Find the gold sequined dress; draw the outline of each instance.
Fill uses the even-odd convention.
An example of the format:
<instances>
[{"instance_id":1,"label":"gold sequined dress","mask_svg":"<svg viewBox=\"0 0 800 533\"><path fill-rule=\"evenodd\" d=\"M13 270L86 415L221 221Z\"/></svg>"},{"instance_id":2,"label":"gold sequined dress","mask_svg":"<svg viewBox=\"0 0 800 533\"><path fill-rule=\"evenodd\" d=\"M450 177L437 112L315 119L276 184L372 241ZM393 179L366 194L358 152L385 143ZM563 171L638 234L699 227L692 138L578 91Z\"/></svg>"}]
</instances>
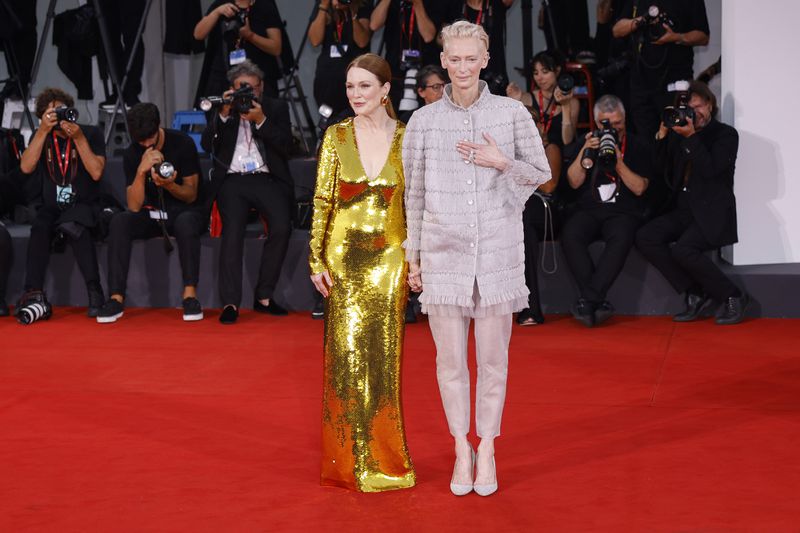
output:
<instances>
[{"instance_id":1,"label":"gold sequined dress","mask_svg":"<svg viewBox=\"0 0 800 533\"><path fill-rule=\"evenodd\" d=\"M412 487L415 483L415 472L407 449L401 405L400 375L404 330L404 314L407 296L406 278L407 270L402 244L406 237L405 218L403 207L404 183L401 153L404 126L398 121L386 163L376 178L367 177L359 155L352 118L327 128L319 158L310 247L310 268L314 274L328 270L333 281L327 304L325 321L321 483L366 492L372 492Z\"/></svg>"}]
</instances>

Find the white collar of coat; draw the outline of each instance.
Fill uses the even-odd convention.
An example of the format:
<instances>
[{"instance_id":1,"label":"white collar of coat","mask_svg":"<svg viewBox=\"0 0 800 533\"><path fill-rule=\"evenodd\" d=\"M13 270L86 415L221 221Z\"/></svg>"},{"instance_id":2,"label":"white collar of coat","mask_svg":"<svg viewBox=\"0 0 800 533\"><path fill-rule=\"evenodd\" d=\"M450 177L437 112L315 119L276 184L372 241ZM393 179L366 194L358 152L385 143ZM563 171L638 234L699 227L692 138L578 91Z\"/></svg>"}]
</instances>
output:
<instances>
[{"instance_id":1,"label":"white collar of coat","mask_svg":"<svg viewBox=\"0 0 800 533\"><path fill-rule=\"evenodd\" d=\"M452 83L449 83L445 86L443 94L443 100L449 105L459 109L469 109L476 108L481 105L481 103L486 101L491 93L488 88L488 84L482 80L478 81L480 93L477 100L467 108L457 104L452 99Z\"/></svg>"}]
</instances>

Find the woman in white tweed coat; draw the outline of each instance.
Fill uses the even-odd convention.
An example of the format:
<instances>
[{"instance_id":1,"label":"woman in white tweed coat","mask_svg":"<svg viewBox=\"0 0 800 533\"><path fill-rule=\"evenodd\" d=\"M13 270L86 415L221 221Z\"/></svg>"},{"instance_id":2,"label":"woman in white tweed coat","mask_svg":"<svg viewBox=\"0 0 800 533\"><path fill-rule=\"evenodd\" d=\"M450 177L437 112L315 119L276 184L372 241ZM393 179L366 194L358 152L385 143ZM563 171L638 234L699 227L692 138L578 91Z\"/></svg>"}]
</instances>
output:
<instances>
[{"instance_id":1,"label":"woman in white tweed coat","mask_svg":"<svg viewBox=\"0 0 800 533\"><path fill-rule=\"evenodd\" d=\"M409 283L413 289L423 290L420 300L427 314L437 350L437 377L449 429L455 440L456 463L450 487L457 496L474 490L484 496L498 489L494 456L494 438L499 435L506 387L508 353L513 313L527 306L528 291L525 284L522 212L526 202L537 186L551 179L549 167L534 121L520 102L491 94L479 75L488 62L488 37L482 27L462 20L443 29L442 65L452 78L441 100L417 110L409 122L403 144L408 235L404 245L409 266ZM470 426L470 379L467 364L468 331L474 318L478 372L476 403L476 431L481 440L476 458L467 439Z\"/></svg>"}]
</instances>

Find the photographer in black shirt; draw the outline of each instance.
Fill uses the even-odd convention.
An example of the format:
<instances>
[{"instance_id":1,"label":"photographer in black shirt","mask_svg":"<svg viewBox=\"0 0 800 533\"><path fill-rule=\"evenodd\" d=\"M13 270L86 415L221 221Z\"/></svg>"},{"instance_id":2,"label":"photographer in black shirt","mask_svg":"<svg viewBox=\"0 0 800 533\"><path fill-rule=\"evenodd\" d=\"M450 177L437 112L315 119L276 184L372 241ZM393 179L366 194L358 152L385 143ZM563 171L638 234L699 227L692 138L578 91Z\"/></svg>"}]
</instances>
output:
<instances>
[{"instance_id":1,"label":"photographer in black shirt","mask_svg":"<svg viewBox=\"0 0 800 533\"><path fill-rule=\"evenodd\" d=\"M506 14L513 4L515 0L463 0L461 18L482 26L489 36L489 61L487 67L481 73L481 79L487 82L490 91L494 94L505 96L509 80L506 64L505 48L506 42Z\"/></svg>"},{"instance_id":2,"label":"photographer in black shirt","mask_svg":"<svg viewBox=\"0 0 800 533\"><path fill-rule=\"evenodd\" d=\"M670 103L671 97L668 93L668 85L676 81L693 79L694 46L705 46L709 40L709 26L704 0L628 0L613 28L613 35L617 38L629 37L632 50L632 61L630 77L630 113L636 133L650 140L657 130L662 109Z\"/></svg>"},{"instance_id":3,"label":"photographer in black shirt","mask_svg":"<svg viewBox=\"0 0 800 533\"><path fill-rule=\"evenodd\" d=\"M253 305L254 311L275 315L286 315L287 311L275 302L273 296L287 250L291 233L291 217L293 197L293 183L286 158L292 144L288 105L285 101L262 95L263 72L249 60L231 68L228 75L232 88L226 92L220 106L211 113L211 120L203 134L201 145L215 157L212 184L222 222L222 240L220 252L219 280L220 294L224 308L219 321L227 325L237 322L242 295L242 269L244 240L248 214L254 208L266 222L269 234L264 243ZM234 90L238 96L231 101Z\"/></svg>"},{"instance_id":4,"label":"photographer in black shirt","mask_svg":"<svg viewBox=\"0 0 800 533\"><path fill-rule=\"evenodd\" d=\"M161 128L159 109L153 103L141 103L132 107L128 114L129 131L133 142L123 153L123 165L127 183L127 211L115 214L110 222L108 260L109 266L108 281L110 298L103 306L97 318L98 323L113 323L123 315L132 240L164 236L168 252L173 249L168 236L173 234L177 241L183 280L183 320L188 321L202 320L202 309L196 297L196 287L199 279L200 235L205 231L207 220L197 202L200 178L200 169L196 147L193 140L183 132Z\"/></svg>"},{"instance_id":5,"label":"photographer in black shirt","mask_svg":"<svg viewBox=\"0 0 800 533\"><path fill-rule=\"evenodd\" d=\"M638 248L679 293L685 293L686 309L673 317L675 321L683 322L698 319L712 299L723 303L715 323L722 325L739 323L744 317L750 298L727 278L706 252L738 241L736 207L733 185L739 137L735 128L716 121L717 106L715 96L703 82L695 81L689 85L688 98L669 119L669 128L662 122L656 138L656 162L659 168L664 168L674 203L671 211L653 220L638 231L636 241Z\"/></svg>"},{"instance_id":6,"label":"photographer in black shirt","mask_svg":"<svg viewBox=\"0 0 800 533\"><path fill-rule=\"evenodd\" d=\"M332 109L331 117L336 117L350 108L345 90L347 65L356 57L369 51L372 33L369 27L369 20L373 9L371 0L354 0L346 4L336 0L319 0L316 15L308 29L309 43L315 47L322 45L317 62L314 83L314 97L318 106L327 105ZM338 121L332 118L331 122Z\"/></svg>"},{"instance_id":7,"label":"photographer in black shirt","mask_svg":"<svg viewBox=\"0 0 800 533\"><path fill-rule=\"evenodd\" d=\"M604 95L594 105L594 117L599 129L586 135L586 140L579 154L567 171L569 185L577 191L576 212L568 219L561 232L561 243L568 264L579 288L580 297L572 307L573 317L588 327L602 323L613 314L613 308L606 298L607 292L623 267L642 219L644 208L642 196L648 187L650 178L653 174L652 154L649 144L638 136L627 134L625 124L625 110L621 101L614 95ZM595 266L587 249L594 240L602 240L604 244L603 252Z\"/></svg>"},{"instance_id":8,"label":"photographer in black shirt","mask_svg":"<svg viewBox=\"0 0 800 533\"><path fill-rule=\"evenodd\" d=\"M52 246L59 250L65 241L71 245L78 265L87 287L89 304L87 315L92 318L96 316L104 299L100 281L95 246L90 232L97 224L97 201L99 197L99 184L105 165L105 147L102 133L97 127L76 124L77 116L72 96L59 89L46 88L36 98L36 114L41 124L31 138L28 148L23 153L19 164L23 179L34 180L41 197L41 205L32 224L27 253L25 291L17 311L31 301L43 302L49 307L43 292L44 280Z\"/></svg>"}]
</instances>

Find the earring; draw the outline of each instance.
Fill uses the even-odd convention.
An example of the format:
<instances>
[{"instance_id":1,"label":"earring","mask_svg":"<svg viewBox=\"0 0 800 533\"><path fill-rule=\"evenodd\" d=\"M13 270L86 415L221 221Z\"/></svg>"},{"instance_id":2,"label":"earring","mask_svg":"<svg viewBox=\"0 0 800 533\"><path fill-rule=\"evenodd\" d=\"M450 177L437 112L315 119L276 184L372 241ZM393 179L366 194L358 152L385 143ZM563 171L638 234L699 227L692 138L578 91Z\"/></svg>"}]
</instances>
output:
<instances>
[{"instance_id":1,"label":"earring","mask_svg":"<svg viewBox=\"0 0 800 533\"><path fill-rule=\"evenodd\" d=\"M380 99L381 105L385 106L388 104L389 100L388 95L385 95Z\"/></svg>"}]
</instances>

